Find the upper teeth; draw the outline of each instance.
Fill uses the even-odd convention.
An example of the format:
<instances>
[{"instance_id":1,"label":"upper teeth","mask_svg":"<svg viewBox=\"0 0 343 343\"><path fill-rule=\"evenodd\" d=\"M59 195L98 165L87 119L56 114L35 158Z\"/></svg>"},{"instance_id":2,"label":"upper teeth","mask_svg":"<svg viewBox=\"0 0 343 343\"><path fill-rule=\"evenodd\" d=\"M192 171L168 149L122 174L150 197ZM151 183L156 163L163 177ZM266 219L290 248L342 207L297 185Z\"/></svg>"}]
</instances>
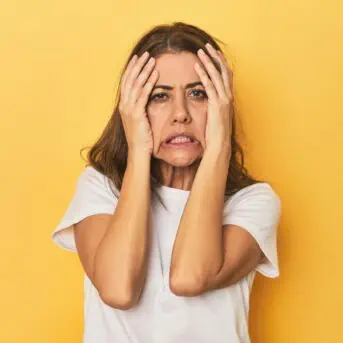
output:
<instances>
[{"instance_id":1,"label":"upper teeth","mask_svg":"<svg viewBox=\"0 0 343 343\"><path fill-rule=\"evenodd\" d=\"M175 143L190 142L191 140L191 138L186 136L179 136L172 138L169 143Z\"/></svg>"}]
</instances>

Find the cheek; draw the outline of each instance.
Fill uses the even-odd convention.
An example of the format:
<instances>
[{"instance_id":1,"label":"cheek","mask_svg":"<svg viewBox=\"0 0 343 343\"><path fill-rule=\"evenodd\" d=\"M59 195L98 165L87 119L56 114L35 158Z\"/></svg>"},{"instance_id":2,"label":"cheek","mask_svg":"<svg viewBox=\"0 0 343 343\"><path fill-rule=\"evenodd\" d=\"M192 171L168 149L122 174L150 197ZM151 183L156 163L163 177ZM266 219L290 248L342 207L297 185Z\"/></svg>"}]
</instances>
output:
<instances>
[{"instance_id":1,"label":"cheek","mask_svg":"<svg viewBox=\"0 0 343 343\"><path fill-rule=\"evenodd\" d=\"M196 127L198 132L204 133L206 128L207 120L207 105L205 106L206 105L201 106L200 105L196 106L193 106L193 108L191 110L194 126Z\"/></svg>"},{"instance_id":2,"label":"cheek","mask_svg":"<svg viewBox=\"0 0 343 343\"><path fill-rule=\"evenodd\" d=\"M149 121L153 137L153 140L156 141L160 140L161 137L160 137L165 120L161 117L163 116L156 115L155 113L151 113L149 110L148 115L148 121Z\"/></svg>"},{"instance_id":3,"label":"cheek","mask_svg":"<svg viewBox=\"0 0 343 343\"><path fill-rule=\"evenodd\" d=\"M160 135L163 130L167 124L168 120L170 119L173 114L172 109L173 107L167 102L159 104L151 104L147 109L147 113L149 122L151 127L154 140L159 140L161 139ZM207 102L203 102L189 101L187 108L188 108L188 112L192 118L193 124L197 132L204 134L205 132L207 120L207 109L208 107Z\"/></svg>"},{"instance_id":4,"label":"cheek","mask_svg":"<svg viewBox=\"0 0 343 343\"><path fill-rule=\"evenodd\" d=\"M147 111L148 115L152 120L169 116L172 112L172 106L170 106L170 103L166 102L162 103L153 103L148 106Z\"/></svg>"}]
</instances>

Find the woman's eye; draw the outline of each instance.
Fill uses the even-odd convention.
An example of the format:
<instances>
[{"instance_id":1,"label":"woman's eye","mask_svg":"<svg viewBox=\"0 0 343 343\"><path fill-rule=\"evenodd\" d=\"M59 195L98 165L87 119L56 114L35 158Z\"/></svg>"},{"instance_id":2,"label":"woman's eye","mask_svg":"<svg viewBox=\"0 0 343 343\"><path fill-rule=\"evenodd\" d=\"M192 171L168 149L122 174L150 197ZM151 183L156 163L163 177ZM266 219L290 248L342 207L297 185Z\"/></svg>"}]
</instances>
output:
<instances>
[{"instance_id":1,"label":"woman's eye","mask_svg":"<svg viewBox=\"0 0 343 343\"><path fill-rule=\"evenodd\" d=\"M150 97L149 101L154 101L161 102L167 99L168 98L168 94L166 93L156 93ZM207 98L207 94L205 91L196 89L191 91L191 94L195 94L191 97L193 97L201 99L205 99Z\"/></svg>"},{"instance_id":2,"label":"woman's eye","mask_svg":"<svg viewBox=\"0 0 343 343\"><path fill-rule=\"evenodd\" d=\"M167 96L167 94L165 93L158 93L154 94L154 95L150 97L149 101L153 101L154 100L158 101L163 100L163 96Z\"/></svg>"},{"instance_id":3,"label":"woman's eye","mask_svg":"<svg viewBox=\"0 0 343 343\"><path fill-rule=\"evenodd\" d=\"M201 90L194 90L190 93L196 94L195 97L198 98L207 98L207 95L205 91Z\"/></svg>"}]
</instances>

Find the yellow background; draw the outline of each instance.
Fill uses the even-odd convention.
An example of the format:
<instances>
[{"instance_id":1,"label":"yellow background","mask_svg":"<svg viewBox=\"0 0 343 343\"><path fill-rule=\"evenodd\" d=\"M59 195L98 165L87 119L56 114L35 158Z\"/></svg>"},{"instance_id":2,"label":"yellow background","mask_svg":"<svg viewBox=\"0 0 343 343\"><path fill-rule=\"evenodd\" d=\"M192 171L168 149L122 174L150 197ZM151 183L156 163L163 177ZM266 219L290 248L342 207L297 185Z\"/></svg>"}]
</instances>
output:
<instances>
[{"instance_id":1,"label":"yellow background","mask_svg":"<svg viewBox=\"0 0 343 343\"><path fill-rule=\"evenodd\" d=\"M228 43L227 51L234 64L235 91L245 135L246 157L251 173L271 181L282 200L283 212L278 236L281 277L275 280L264 278L258 274L253 289L251 303L251 343L342 343L343 339L341 324L343 303L342 263L343 219L342 197L343 189L343 107L342 103L343 57L343 5L336 0L316 1L293 0L283 1L262 0L230 1L126 1L83 1L3 0L0 5L0 52L1 146L0 343L70 343L81 342L83 327L83 274L77 255L61 250L51 242L51 234L71 199L76 179L84 166L79 154L81 148L92 143L102 130L110 116L114 102L114 93L120 70L136 39L152 26L166 22L183 21L197 25Z\"/></svg>"}]
</instances>

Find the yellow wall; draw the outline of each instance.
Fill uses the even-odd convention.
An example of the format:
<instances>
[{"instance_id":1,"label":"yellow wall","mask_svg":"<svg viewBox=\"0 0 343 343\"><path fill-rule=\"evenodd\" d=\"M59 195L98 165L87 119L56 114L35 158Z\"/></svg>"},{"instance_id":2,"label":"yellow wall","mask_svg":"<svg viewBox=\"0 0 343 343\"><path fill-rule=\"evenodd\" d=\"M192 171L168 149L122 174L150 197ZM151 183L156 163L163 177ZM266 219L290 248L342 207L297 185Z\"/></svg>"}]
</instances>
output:
<instances>
[{"instance_id":1,"label":"yellow wall","mask_svg":"<svg viewBox=\"0 0 343 343\"><path fill-rule=\"evenodd\" d=\"M93 142L109 118L114 101L114 92L119 71L136 38L153 25L179 20L198 25L228 43L230 56L234 59L236 95L245 132L248 165L253 173L272 182L283 201L283 212L279 234L281 277L274 281L257 275L251 301L251 334L253 343L336 343L343 342L340 315L343 306L342 247L343 234L342 223L343 164L342 160L343 128L342 82L343 78L343 6L334 0L242 1L172 1L172 8L164 8L165 2L152 0L140 1L83 1L3 0L0 4L0 42L1 156L0 323L0 342L17 343L73 343L81 341L83 325L83 275L77 255L64 251L52 244L50 236L73 194L75 181L84 165L79 156L80 148Z\"/></svg>"}]
</instances>

